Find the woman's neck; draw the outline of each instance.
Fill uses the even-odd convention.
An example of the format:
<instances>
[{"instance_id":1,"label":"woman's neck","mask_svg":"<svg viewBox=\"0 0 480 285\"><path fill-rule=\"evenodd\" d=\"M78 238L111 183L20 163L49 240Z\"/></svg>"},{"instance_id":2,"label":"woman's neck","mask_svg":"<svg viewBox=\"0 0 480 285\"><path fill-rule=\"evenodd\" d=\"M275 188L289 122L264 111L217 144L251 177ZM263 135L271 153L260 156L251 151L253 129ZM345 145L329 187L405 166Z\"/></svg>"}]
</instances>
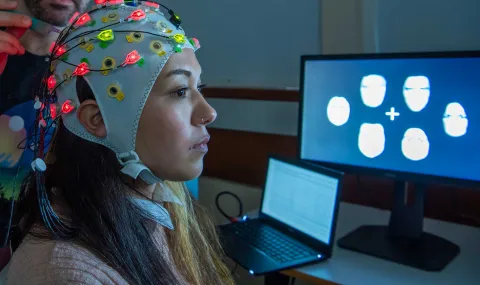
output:
<instances>
[{"instance_id":1,"label":"woman's neck","mask_svg":"<svg viewBox=\"0 0 480 285\"><path fill-rule=\"evenodd\" d=\"M20 40L21 44L24 46L27 51L33 54L44 56L49 54L49 50L52 42L56 41L58 37L58 33L52 31L45 35L30 29L28 29ZM31 17L34 17L23 0L18 0L18 5L15 11ZM58 30L62 30L62 27L54 27Z\"/></svg>"},{"instance_id":2,"label":"woman's neck","mask_svg":"<svg viewBox=\"0 0 480 285\"><path fill-rule=\"evenodd\" d=\"M156 184L148 184L143 181L144 180L138 179L131 182L132 187L138 192L136 194L149 199L152 199L155 190Z\"/></svg>"}]
</instances>

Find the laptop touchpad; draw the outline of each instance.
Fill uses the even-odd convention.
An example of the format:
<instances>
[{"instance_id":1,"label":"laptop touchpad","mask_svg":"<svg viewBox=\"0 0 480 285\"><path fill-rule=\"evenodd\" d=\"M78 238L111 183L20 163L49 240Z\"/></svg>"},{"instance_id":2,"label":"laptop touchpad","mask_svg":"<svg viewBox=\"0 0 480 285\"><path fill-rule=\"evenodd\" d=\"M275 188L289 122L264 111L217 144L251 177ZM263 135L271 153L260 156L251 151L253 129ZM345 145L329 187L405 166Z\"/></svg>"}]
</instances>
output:
<instances>
[{"instance_id":1,"label":"laptop touchpad","mask_svg":"<svg viewBox=\"0 0 480 285\"><path fill-rule=\"evenodd\" d=\"M277 263L277 262L260 251L259 250L243 241L232 236L228 237L225 237L225 241L229 244L225 248L227 255L237 257L237 262L242 266L249 270L254 270L252 271L257 272L260 267L263 270L268 270L269 267L274 267Z\"/></svg>"}]
</instances>

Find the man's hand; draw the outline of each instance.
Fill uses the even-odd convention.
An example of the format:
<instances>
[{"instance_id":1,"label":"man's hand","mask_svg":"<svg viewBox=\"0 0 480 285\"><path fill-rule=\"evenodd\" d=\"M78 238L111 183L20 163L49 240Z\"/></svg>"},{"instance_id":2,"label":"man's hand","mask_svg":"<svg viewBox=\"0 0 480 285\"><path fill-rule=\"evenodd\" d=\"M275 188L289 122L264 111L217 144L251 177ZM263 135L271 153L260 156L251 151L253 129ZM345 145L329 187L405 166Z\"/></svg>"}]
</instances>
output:
<instances>
[{"instance_id":1,"label":"man's hand","mask_svg":"<svg viewBox=\"0 0 480 285\"><path fill-rule=\"evenodd\" d=\"M27 16L10 12L17 7L17 2L13 0L0 0L0 28L6 28L6 31L0 30L0 75L3 71L6 64L8 55L25 54L25 49L20 43L19 39L23 34L27 28L31 27L31 19Z\"/></svg>"}]
</instances>

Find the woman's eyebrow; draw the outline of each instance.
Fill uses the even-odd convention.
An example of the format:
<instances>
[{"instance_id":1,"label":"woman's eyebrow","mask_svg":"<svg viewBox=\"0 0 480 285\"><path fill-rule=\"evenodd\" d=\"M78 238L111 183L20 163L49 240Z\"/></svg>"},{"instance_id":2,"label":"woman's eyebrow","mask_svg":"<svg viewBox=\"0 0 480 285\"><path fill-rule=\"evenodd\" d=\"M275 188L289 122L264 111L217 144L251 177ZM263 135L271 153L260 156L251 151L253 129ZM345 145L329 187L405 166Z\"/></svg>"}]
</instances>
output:
<instances>
[{"instance_id":1,"label":"woman's eyebrow","mask_svg":"<svg viewBox=\"0 0 480 285\"><path fill-rule=\"evenodd\" d=\"M166 78L168 78L174 76L182 75L188 77L186 78L190 78L192 76L192 72L188 70L179 68L181 69L175 69L169 72L165 77Z\"/></svg>"}]
</instances>

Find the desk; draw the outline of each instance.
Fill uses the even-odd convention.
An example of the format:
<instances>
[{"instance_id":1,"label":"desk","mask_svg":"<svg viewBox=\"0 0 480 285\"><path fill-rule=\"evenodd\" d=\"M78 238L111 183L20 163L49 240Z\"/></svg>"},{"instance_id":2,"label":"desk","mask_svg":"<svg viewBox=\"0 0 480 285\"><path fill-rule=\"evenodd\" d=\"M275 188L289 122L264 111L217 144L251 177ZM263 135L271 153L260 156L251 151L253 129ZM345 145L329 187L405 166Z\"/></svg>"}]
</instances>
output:
<instances>
[{"instance_id":1,"label":"desk","mask_svg":"<svg viewBox=\"0 0 480 285\"><path fill-rule=\"evenodd\" d=\"M461 253L441 272L426 272L366 255L361 254L340 248L335 245L332 258L325 262L296 269L282 272L282 274L294 277L317 284L331 285L336 284L348 285L352 284L359 285L406 285L424 285L428 284L443 285L459 284L466 285L480 284L480 229L426 218L424 222L424 230L450 240L460 246ZM376 225L388 225L390 211L381 210L347 203L341 203L335 239L340 238L361 225L367 224Z\"/></svg>"}]
</instances>

